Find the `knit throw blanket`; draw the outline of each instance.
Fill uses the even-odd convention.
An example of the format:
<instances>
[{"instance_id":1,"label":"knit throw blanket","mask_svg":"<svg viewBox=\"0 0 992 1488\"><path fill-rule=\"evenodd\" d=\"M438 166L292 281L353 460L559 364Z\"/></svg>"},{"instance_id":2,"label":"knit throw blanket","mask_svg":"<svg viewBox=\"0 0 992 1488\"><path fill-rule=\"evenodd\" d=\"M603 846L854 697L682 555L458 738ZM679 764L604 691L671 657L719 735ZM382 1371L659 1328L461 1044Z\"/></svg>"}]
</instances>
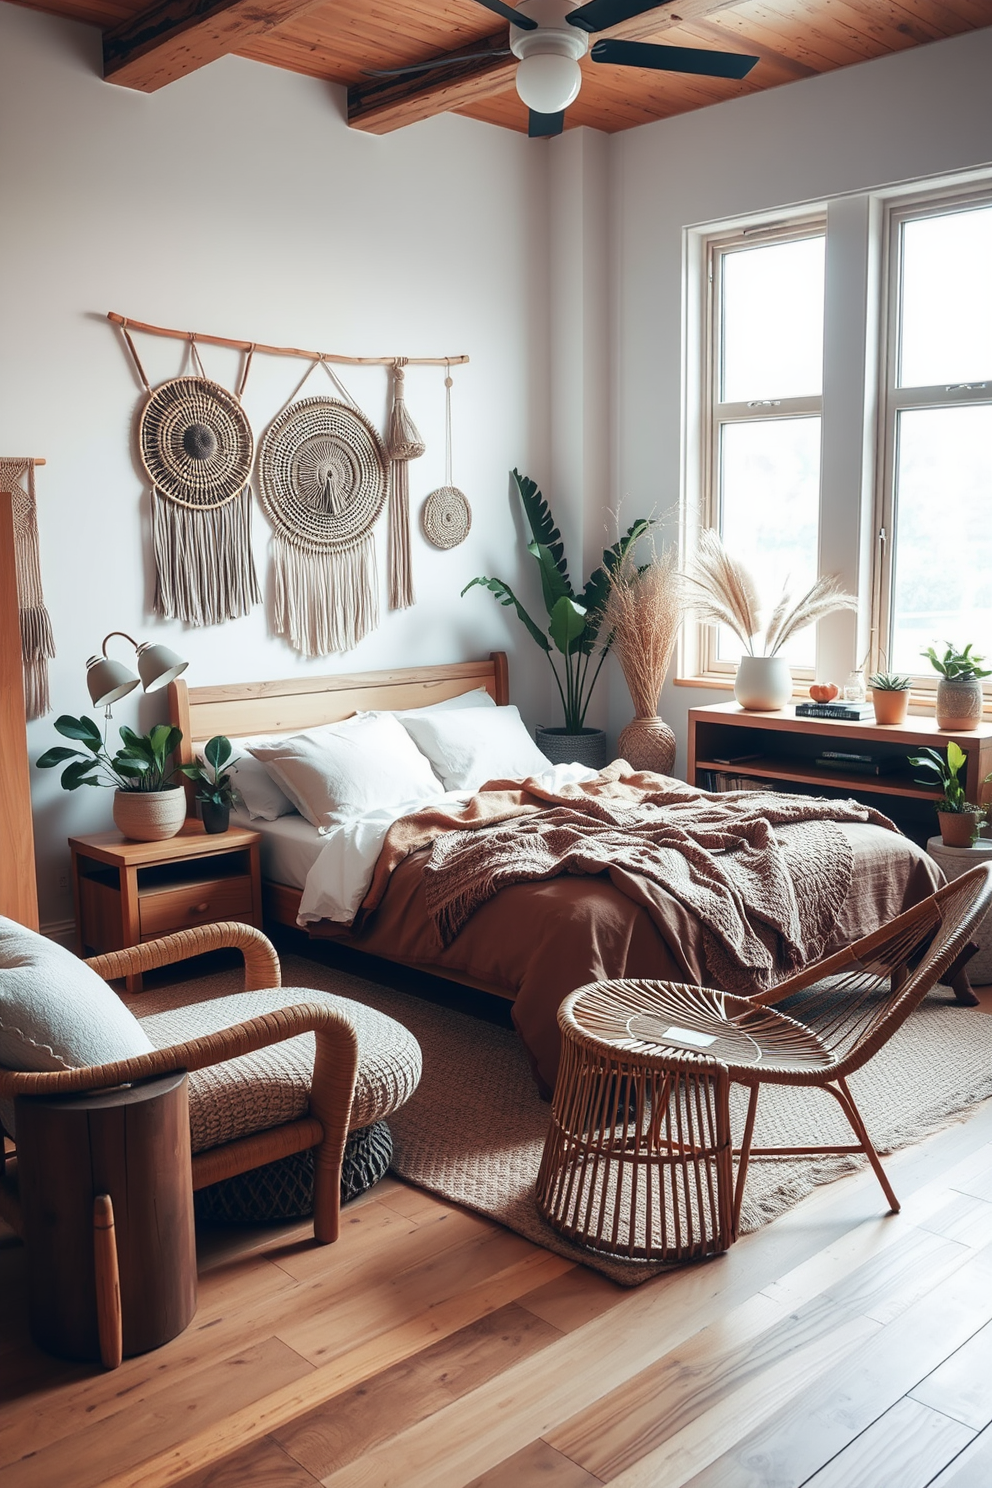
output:
<instances>
[{"instance_id":1,"label":"knit throw blanket","mask_svg":"<svg viewBox=\"0 0 992 1488\"><path fill-rule=\"evenodd\" d=\"M668 778L635 773L620 760L595 781L554 795L527 781L525 791L547 803L544 809L468 831L449 831L436 837L424 876L426 903L443 944L449 945L474 911L508 885L562 875L608 875L618 890L644 903L644 880L678 901L701 922L707 974L725 991L754 994L819 957L851 885L853 853L837 822L873 823L897 830L888 819L860 803L764 792L705 793ZM788 824L794 829L779 839L774 828Z\"/></svg>"}]
</instances>

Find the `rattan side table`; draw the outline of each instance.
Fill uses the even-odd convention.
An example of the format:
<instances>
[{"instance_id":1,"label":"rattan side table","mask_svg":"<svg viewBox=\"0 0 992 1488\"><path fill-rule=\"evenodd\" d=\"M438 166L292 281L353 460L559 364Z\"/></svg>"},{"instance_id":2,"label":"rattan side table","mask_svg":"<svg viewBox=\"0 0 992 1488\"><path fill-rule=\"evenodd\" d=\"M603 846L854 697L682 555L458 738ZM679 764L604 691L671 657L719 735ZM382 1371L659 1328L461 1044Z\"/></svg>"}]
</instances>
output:
<instances>
[{"instance_id":1,"label":"rattan side table","mask_svg":"<svg viewBox=\"0 0 992 1488\"><path fill-rule=\"evenodd\" d=\"M710 1041L693 1030L660 1023L646 982L621 980L590 984L569 995L559 1011L562 1057L537 1187L538 1210L563 1235L593 1249L626 1258L677 1263L722 1253L733 1242L733 1174L727 1067L698 1049ZM665 1034L665 1046L653 1041Z\"/></svg>"}]
</instances>

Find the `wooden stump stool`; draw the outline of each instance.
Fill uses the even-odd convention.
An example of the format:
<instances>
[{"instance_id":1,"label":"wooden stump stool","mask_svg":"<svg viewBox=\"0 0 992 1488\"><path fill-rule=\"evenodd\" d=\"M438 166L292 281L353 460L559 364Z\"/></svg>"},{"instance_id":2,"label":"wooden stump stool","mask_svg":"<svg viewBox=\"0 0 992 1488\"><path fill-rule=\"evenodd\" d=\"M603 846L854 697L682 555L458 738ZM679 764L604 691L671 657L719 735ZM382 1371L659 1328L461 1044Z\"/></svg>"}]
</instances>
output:
<instances>
[{"instance_id":1,"label":"wooden stump stool","mask_svg":"<svg viewBox=\"0 0 992 1488\"><path fill-rule=\"evenodd\" d=\"M733 1183L728 1071L719 1061L691 1051L692 1030L686 1030L685 1054L651 1041L658 1035L638 982L615 981L592 984L570 995L559 1010L562 1056L537 1188L538 1209L560 1233L592 1249L628 1258L675 1263L722 1253L733 1241Z\"/></svg>"},{"instance_id":2,"label":"wooden stump stool","mask_svg":"<svg viewBox=\"0 0 992 1488\"><path fill-rule=\"evenodd\" d=\"M184 1330L196 1310L196 1267L186 1075L179 1073L133 1086L82 1096L21 1096L16 1099L17 1161L28 1268L30 1323L33 1340L48 1352L70 1359L99 1359L114 1368L121 1358L154 1349Z\"/></svg>"}]
</instances>

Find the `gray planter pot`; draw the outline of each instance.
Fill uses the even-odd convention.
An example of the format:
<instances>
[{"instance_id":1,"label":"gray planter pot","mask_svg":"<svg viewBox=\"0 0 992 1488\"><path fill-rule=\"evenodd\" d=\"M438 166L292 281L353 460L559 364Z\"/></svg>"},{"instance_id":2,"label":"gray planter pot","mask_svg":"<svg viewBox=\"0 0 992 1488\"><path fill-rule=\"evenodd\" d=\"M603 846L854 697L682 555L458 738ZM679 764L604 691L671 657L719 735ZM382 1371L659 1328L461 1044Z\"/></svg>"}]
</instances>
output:
<instances>
[{"instance_id":1,"label":"gray planter pot","mask_svg":"<svg viewBox=\"0 0 992 1488\"><path fill-rule=\"evenodd\" d=\"M553 764L568 763L579 763L597 771L603 769L609 761L606 733L602 730L587 728L578 733L569 733L562 727L548 728L538 725L535 732L537 746Z\"/></svg>"},{"instance_id":2,"label":"gray planter pot","mask_svg":"<svg viewBox=\"0 0 992 1488\"><path fill-rule=\"evenodd\" d=\"M960 681L941 678L937 685L936 708L936 721L939 729L947 731L968 731L976 729L981 720L983 699L981 678Z\"/></svg>"}]
</instances>

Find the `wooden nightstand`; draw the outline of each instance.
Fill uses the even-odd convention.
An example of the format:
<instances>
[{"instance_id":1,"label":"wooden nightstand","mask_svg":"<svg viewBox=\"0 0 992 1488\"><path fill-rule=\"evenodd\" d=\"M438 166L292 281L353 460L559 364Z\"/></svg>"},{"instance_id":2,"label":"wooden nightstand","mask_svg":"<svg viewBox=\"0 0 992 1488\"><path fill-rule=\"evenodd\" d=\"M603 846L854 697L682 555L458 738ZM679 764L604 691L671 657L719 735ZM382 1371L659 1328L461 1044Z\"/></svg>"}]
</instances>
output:
<instances>
[{"instance_id":1,"label":"wooden nightstand","mask_svg":"<svg viewBox=\"0 0 992 1488\"><path fill-rule=\"evenodd\" d=\"M188 820L177 837L155 842L133 842L115 830L70 839L78 954L98 954L138 944L181 929L224 920L243 921L262 928L259 851L260 833L235 827L222 834L206 835L201 822ZM126 978L128 992L141 991L141 976Z\"/></svg>"}]
</instances>

